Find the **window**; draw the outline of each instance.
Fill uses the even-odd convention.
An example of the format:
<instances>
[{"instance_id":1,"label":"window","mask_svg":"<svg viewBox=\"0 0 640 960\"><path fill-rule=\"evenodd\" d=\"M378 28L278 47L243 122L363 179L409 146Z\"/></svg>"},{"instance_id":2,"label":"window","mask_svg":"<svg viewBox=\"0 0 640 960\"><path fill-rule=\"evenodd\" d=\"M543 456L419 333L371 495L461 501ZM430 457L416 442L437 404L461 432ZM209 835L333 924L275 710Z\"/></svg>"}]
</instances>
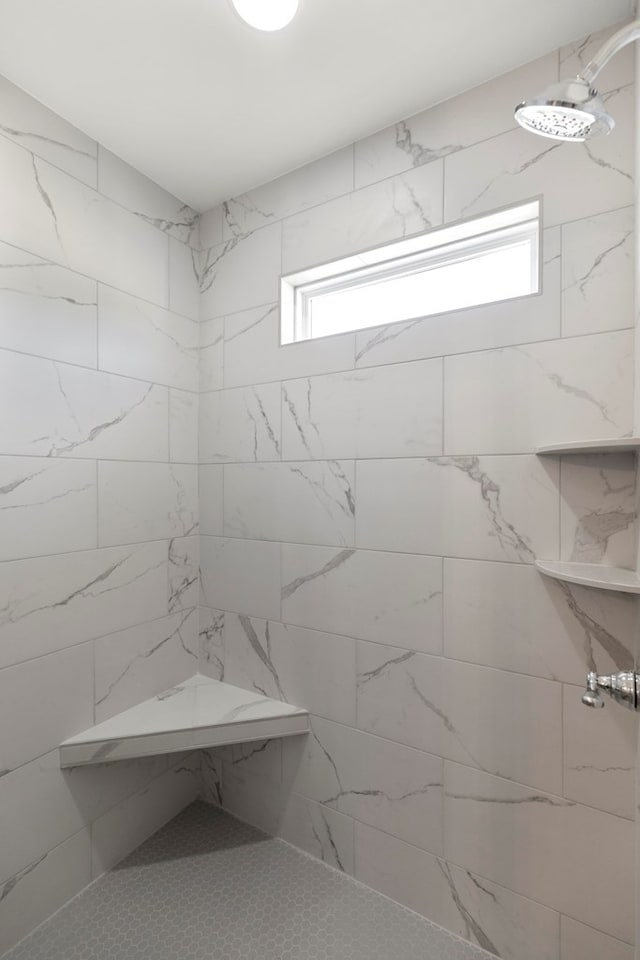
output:
<instances>
[{"instance_id":1,"label":"window","mask_svg":"<svg viewBox=\"0 0 640 960\"><path fill-rule=\"evenodd\" d=\"M534 294L539 291L539 200L524 204L397 241L362 253L283 277L281 281L281 343L285 344L388 324Z\"/></svg>"}]
</instances>

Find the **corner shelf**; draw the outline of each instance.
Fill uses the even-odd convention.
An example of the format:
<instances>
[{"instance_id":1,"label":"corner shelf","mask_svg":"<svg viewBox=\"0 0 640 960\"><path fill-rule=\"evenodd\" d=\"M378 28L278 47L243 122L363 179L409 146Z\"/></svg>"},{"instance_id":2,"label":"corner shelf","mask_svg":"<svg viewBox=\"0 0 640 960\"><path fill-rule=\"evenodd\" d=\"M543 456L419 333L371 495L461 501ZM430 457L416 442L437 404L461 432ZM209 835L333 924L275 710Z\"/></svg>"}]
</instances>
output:
<instances>
[{"instance_id":1,"label":"corner shelf","mask_svg":"<svg viewBox=\"0 0 640 960\"><path fill-rule=\"evenodd\" d=\"M543 561L536 561L535 567L544 575L552 578L599 589L636 594L640 593L640 578L635 571L622 568L610 567L593 563L584 563Z\"/></svg>"},{"instance_id":2,"label":"corner shelf","mask_svg":"<svg viewBox=\"0 0 640 960\"><path fill-rule=\"evenodd\" d=\"M553 455L590 454L625 452L640 452L640 437L624 437L623 438L599 440L576 441L538 446L536 450L536 455Z\"/></svg>"},{"instance_id":3,"label":"corner shelf","mask_svg":"<svg viewBox=\"0 0 640 960\"><path fill-rule=\"evenodd\" d=\"M61 767L93 764L223 745L304 734L309 730L309 711L197 674L178 685L64 741L59 747Z\"/></svg>"}]
</instances>

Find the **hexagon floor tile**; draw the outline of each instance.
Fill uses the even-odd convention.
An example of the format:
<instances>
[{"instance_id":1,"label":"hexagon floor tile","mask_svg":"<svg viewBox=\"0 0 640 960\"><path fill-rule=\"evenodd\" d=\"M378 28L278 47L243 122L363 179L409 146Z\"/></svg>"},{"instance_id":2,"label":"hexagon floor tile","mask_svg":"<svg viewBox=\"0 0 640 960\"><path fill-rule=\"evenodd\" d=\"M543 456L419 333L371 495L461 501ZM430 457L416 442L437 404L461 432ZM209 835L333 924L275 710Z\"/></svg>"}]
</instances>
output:
<instances>
[{"instance_id":1,"label":"hexagon floor tile","mask_svg":"<svg viewBox=\"0 0 640 960\"><path fill-rule=\"evenodd\" d=\"M5 960L391 960L495 960L491 955L314 859L202 802L195 802L106 875L97 881L5 955Z\"/></svg>"}]
</instances>

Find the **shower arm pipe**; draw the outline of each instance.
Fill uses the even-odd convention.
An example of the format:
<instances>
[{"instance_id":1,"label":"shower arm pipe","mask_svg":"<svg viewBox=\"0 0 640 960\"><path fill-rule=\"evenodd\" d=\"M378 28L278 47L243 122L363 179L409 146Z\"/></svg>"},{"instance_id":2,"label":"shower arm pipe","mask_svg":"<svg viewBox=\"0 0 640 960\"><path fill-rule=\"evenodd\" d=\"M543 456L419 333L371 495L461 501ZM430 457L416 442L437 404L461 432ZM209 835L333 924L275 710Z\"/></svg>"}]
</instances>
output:
<instances>
[{"instance_id":1,"label":"shower arm pipe","mask_svg":"<svg viewBox=\"0 0 640 960\"><path fill-rule=\"evenodd\" d=\"M612 35L598 51L579 76L590 85L613 56L624 47L640 38L640 19L636 19L628 24Z\"/></svg>"}]
</instances>

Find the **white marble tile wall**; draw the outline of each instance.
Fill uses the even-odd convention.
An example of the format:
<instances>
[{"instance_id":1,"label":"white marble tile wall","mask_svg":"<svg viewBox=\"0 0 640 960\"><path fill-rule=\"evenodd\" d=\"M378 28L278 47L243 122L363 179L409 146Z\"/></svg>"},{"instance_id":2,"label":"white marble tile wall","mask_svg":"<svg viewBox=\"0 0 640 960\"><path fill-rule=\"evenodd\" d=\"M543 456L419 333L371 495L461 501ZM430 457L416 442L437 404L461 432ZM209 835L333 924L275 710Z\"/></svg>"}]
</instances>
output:
<instances>
[{"instance_id":1,"label":"white marble tile wall","mask_svg":"<svg viewBox=\"0 0 640 960\"><path fill-rule=\"evenodd\" d=\"M59 769L57 745L63 739L195 672L198 658L198 554L197 519L199 292L196 274L198 227L196 214L4 79L0 79L0 610L0 954L180 809L198 793L199 765L180 757L65 771Z\"/></svg>"},{"instance_id":2,"label":"white marble tile wall","mask_svg":"<svg viewBox=\"0 0 640 960\"><path fill-rule=\"evenodd\" d=\"M627 457L536 458L535 445L578 438L623 436L632 430L633 352L633 79L629 54L616 59L602 80L618 124L613 135L584 147L552 144L515 129L512 104L581 64L604 38L591 36L211 211L202 217L200 380L201 614L199 644L201 670L311 709L313 731L308 739L202 754L204 795L509 960L578 960L598 954L629 960L632 949L635 721L614 707L590 715L579 701L585 669L626 670L634 664L635 600L543 579L532 564L538 556L628 565L633 559L633 465ZM535 297L279 347L278 275L439 224L538 196L543 204L542 292Z\"/></svg>"}]
</instances>

